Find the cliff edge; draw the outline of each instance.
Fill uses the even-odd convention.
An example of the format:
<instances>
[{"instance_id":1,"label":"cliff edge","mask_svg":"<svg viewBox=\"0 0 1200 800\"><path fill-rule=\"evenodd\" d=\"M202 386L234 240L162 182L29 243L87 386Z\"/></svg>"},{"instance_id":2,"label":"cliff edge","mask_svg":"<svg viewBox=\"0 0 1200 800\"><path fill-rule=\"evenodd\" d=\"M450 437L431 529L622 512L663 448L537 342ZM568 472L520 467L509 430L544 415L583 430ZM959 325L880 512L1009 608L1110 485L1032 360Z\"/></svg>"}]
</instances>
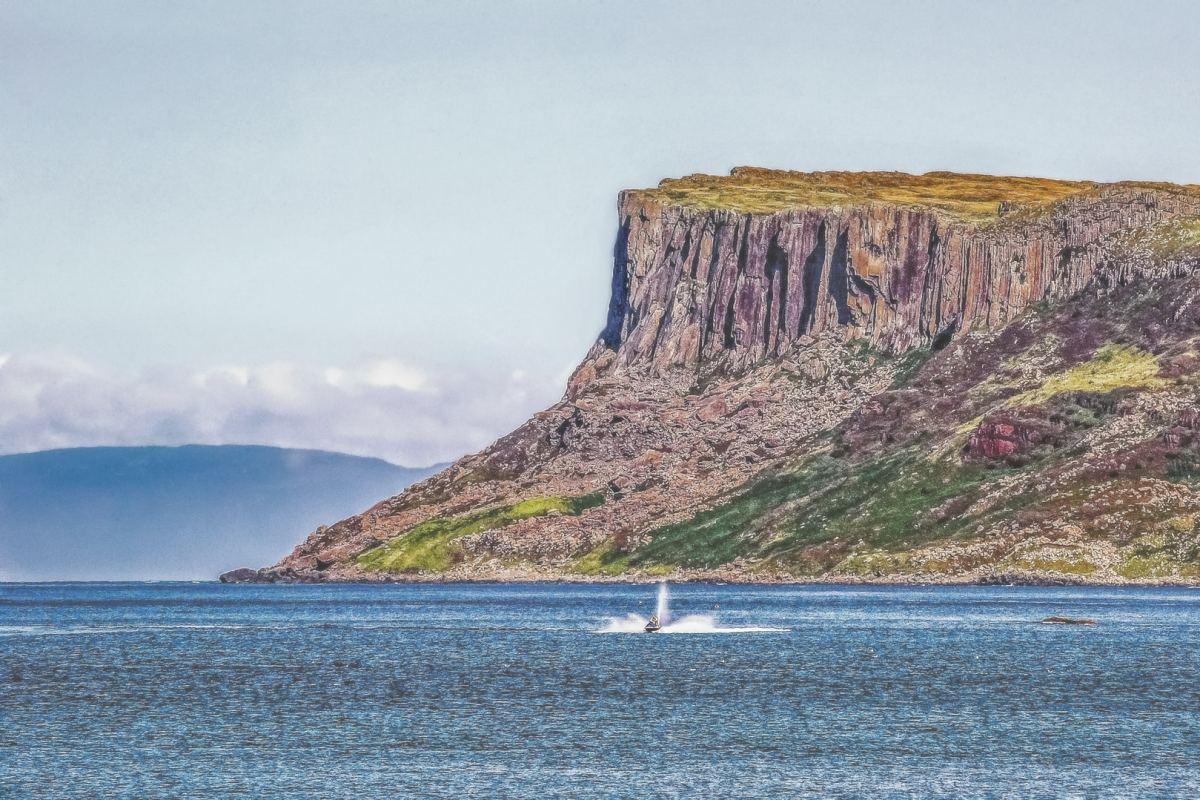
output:
<instances>
[{"instance_id":1,"label":"cliff edge","mask_svg":"<svg viewBox=\"0 0 1200 800\"><path fill-rule=\"evenodd\" d=\"M1200 355L1195 351L1200 322L1200 187L1165 184L1073 182L944 173L799 173L740 168L728 176L695 175L620 194L611 297L603 330L557 403L484 450L360 514L314 532L281 563L252 573L254 580L636 579L663 576L733 580L1188 582L1200 580Z\"/></svg>"}]
</instances>

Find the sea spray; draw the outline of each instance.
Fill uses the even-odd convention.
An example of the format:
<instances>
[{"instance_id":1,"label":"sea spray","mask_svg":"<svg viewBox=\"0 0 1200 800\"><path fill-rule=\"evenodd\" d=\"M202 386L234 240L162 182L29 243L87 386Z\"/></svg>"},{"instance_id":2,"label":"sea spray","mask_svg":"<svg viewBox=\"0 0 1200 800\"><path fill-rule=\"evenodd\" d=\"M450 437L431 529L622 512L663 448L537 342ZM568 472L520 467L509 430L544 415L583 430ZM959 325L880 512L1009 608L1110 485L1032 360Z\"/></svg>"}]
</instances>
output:
<instances>
[{"instance_id":1,"label":"sea spray","mask_svg":"<svg viewBox=\"0 0 1200 800\"><path fill-rule=\"evenodd\" d=\"M711 615L687 615L668 626L664 626L656 636L666 634L731 634L782 633L787 632L788 628L757 626L719 626ZM622 618L608 618L603 626L593 631L597 633L617 633L644 634L646 619L636 614L629 614Z\"/></svg>"},{"instance_id":2,"label":"sea spray","mask_svg":"<svg viewBox=\"0 0 1200 800\"><path fill-rule=\"evenodd\" d=\"M664 581L659 584L657 599L656 614L660 625L665 626L670 624L671 618L669 604L669 591L667 583Z\"/></svg>"},{"instance_id":3,"label":"sea spray","mask_svg":"<svg viewBox=\"0 0 1200 800\"><path fill-rule=\"evenodd\" d=\"M659 583L655 614L661 627L660 633L777 633L786 632L786 628L764 627L723 627L718 625L712 616L704 615L686 615L677 622L673 622L671 617L669 588L666 582ZM595 632L600 633L643 633L647 622L645 618L632 613L623 618L609 618L604 626Z\"/></svg>"}]
</instances>

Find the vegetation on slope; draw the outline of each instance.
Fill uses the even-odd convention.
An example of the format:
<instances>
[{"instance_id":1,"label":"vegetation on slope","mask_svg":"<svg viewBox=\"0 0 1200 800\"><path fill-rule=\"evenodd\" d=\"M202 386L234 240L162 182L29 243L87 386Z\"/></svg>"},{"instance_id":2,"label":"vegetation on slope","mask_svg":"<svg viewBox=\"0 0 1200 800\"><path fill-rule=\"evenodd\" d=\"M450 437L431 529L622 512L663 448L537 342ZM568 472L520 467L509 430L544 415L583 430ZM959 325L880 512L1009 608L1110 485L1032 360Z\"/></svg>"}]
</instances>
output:
<instances>
[{"instance_id":1,"label":"vegetation on slope","mask_svg":"<svg viewBox=\"0 0 1200 800\"><path fill-rule=\"evenodd\" d=\"M604 503L604 493L596 492L590 494L572 497L540 497L527 499L514 504L454 517L433 517L415 526L400 536L365 552L356 559L356 563L365 570L399 573L430 572L445 571L462 559L461 551L455 541L471 534L501 528L521 520L556 513L574 516Z\"/></svg>"},{"instance_id":2,"label":"vegetation on slope","mask_svg":"<svg viewBox=\"0 0 1200 800\"><path fill-rule=\"evenodd\" d=\"M1151 389L1165 387L1170 383L1159 376L1160 367L1155 356L1136 347L1124 345L1107 344L1097 350L1092 358L1085 362L1046 377L1040 384L1008 399L1006 405L1013 406L1043 404L1054 396L1070 392L1105 393L1120 389Z\"/></svg>"},{"instance_id":3,"label":"vegetation on slope","mask_svg":"<svg viewBox=\"0 0 1200 800\"><path fill-rule=\"evenodd\" d=\"M982 222L1000 217L1002 204L1010 210L1038 210L1071 196L1105 186L1094 182L942 172L933 172L917 175L899 172L799 172L738 166L728 176L700 174L664 180L656 188L639 190L633 194L645 199L702 209L725 209L745 213L772 213L784 210L836 206L852 206L878 202L913 208L929 208L965 221ZM1121 185L1150 187L1200 195L1200 186L1129 182ZM1188 231L1181 231L1184 241Z\"/></svg>"},{"instance_id":4,"label":"vegetation on slope","mask_svg":"<svg viewBox=\"0 0 1200 800\"><path fill-rule=\"evenodd\" d=\"M1200 218L1189 218L1140 229L1126 236L1125 243L1128 252L1135 255L1140 253L1159 258L1168 258L1200 252Z\"/></svg>"},{"instance_id":5,"label":"vegetation on slope","mask_svg":"<svg viewBox=\"0 0 1200 800\"><path fill-rule=\"evenodd\" d=\"M795 470L764 474L717 506L700 512L688 520L653 531L647 542L627 554L606 547L576 563L575 570L590 574L611 574L632 568L658 573L673 568L713 568L740 559L752 559L757 565L802 574L818 574L832 568L854 548L902 550L957 532L968 521L956 512L998 475L980 465L960 465L948 460L928 464L917 447L859 462L822 453L807 460Z\"/></svg>"},{"instance_id":6,"label":"vegetation on slope","mask_svg":"<svg viewBox=\"0 0 1200 800\"><path fill-rule=\"evenodd\" d=\"M1097 183L938 172L917 175L895 172L822 172L806 173L742 167L734 170L729 176L695 175L663 181L658 188L637 192L642 197L703 209L724 209L752 213L771 213L787 209L884 202L903 206L932 208L953 216L969 220L985 220L997 217L1001 203L1027 207L1046 206L1069 196L1093 189Z\"/></svg>"},{"instance_id":7,"label":"vegetation on slope","mask_svg":"<svg viewBox=\"0 0 1200 800\"><path fill-rule=\"evenodd\" d=\"M904 379L826 437L820 447L789 469L767 471L715 505L619 548L609 541L572 565L584 574L664 573L679 569L715 569L734 562L740 570L804 575L958 575L977 568L1000 574L1056 575L1064 578L1190 579L1200 576L1200 414L1192 411L1200 402L1200 280L1126 288L1115 295L1086 297L1035 312L997 336L968 338L943 352L919 354ZM1103 313L1087 315L1080 310L1103 302Z\"/></svg>"}]
</instances>

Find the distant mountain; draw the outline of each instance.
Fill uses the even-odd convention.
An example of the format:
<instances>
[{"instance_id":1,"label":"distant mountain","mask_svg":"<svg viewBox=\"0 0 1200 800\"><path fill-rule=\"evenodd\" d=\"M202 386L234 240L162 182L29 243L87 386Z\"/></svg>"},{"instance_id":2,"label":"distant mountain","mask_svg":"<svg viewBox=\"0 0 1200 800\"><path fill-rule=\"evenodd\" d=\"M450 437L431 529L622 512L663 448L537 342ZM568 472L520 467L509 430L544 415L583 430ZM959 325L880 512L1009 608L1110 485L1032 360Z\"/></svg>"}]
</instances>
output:
<instances>
[{"instance_id":1,"label":"distant mountain","mask_svg":"<svg viewBox=\"0 0 1200 800\"><path fill-rule=\"evenodd\" d=\"M0 457L0 580L212 579L232 567L278 560L289 552L298 535L318 524L350 515L382 496L390 496L440 468L403 468L381 460L327 452L255 446L185 446L181 447L111 447L58 450Z\"/></svg>"}]
</instances>

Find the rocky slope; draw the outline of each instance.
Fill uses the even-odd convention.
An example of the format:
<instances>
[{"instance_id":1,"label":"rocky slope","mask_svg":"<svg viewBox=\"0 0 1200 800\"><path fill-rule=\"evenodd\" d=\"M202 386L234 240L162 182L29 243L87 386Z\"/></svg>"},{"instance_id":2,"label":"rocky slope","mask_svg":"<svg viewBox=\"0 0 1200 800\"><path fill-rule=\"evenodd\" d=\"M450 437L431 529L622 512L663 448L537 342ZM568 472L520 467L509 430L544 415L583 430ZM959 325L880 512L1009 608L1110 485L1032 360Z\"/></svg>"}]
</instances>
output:
<instances>
[{"instance_id":1,"label":"rocky slope","mask_svg":"<svg viewBox=\"0 0 1200 800\"><path fill-rule=\"evenodd\" d=\"M1200 581L1200 410L1198 403L1200 310L1200 188L1160 184L1101 184L949 174L791 173L739 168L728 177L692 176L621 195L610 311L599 340L570 379L564 399L481 452L355 517L318 529L285 560L252 576L258 580L333 580L711 577L733 580Z\"/></svg>"}]
</instances>

